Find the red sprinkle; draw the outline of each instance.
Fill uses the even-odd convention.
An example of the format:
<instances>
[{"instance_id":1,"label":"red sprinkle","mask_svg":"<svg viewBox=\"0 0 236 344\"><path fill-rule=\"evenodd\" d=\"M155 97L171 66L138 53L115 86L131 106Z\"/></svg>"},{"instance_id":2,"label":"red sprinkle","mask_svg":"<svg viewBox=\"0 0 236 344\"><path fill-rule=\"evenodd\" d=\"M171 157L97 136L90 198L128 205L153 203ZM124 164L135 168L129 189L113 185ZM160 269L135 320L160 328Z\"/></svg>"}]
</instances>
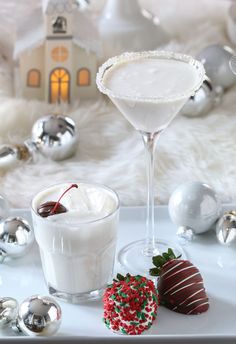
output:
<instances>
[{"instance_id":1,"label":"red sprinkle","mask_svg":"<svg viewBox=\"0 0 236 344\"><path fill-rule=\"evenodd\" d=\"M104 307L104 321L108 328L116 332L120 332L124 334L133 335L138 335L149 328L152 324L156 317L159 301L158 295L154 283L144 277L127 275L124 280L118 281L115 280L106 290L103 297Z\"/></svg>"}]
</instances>

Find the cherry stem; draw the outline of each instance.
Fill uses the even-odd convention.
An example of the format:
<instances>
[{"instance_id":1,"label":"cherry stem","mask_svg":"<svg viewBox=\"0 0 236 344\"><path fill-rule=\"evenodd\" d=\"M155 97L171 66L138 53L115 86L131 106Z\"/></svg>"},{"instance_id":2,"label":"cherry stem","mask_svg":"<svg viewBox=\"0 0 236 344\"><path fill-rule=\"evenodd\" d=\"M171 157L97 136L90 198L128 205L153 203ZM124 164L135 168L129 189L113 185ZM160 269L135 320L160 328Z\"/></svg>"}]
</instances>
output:
<instances>
[{"instance_id":1,"label":"cherry stem","mask_svg":"<svg viewBox=\"0 0 236 344\"><path fill-rule=\"evenodd\" d=\"M65 194L70 190L73 188L78 188L78 185L76 184L72 184L70 187L65 190L62 194L53 208L50 212L50 215L54 214L56 211L59 205L60 201Z\"/></svg>"}]
</instances>

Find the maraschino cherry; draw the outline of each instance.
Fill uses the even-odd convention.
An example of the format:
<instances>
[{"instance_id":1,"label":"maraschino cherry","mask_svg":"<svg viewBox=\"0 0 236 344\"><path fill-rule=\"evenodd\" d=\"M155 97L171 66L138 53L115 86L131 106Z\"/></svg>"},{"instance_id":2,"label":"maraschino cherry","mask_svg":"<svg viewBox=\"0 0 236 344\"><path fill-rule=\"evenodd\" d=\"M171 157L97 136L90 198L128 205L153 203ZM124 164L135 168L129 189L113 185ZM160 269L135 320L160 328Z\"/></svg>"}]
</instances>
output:
<instances>
[{"instance_id":1,"label":"maraschino cherry","mask_svg":"<svg viewBox=\"0 0 236 344\"><path fill-rule=\"evenodd\" d=\"M60 201L65 194L70 190L73 188L78 188L78 185L76 184L71 184L71 186L65 190L58 200L57 202L53 201L49 201L44 203L39 206L37 210L38 214L42 217L46 217L58 214L67 212L67 211L66 207L61 204Z\"/></svg>"}]
</instances>

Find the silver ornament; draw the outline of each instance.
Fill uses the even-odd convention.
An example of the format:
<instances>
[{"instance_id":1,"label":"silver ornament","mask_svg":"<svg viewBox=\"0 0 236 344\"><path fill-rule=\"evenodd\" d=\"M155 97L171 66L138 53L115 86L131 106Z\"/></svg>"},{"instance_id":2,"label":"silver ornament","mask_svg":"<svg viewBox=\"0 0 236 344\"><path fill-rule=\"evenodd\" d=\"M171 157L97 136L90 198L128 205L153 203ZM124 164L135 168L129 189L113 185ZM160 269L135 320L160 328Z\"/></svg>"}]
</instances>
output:
<instances>
[{"instance_id":1,"label":"silver ornament","mask_svg":"<svg viewBox=\"0 0 236 344\"><path fill-rule=\"evenodd\" d=\"M3 168L7 168L15 166L16 164L19 160L19 153L17 147L13 145L2 145L0 148L0 167Z\"/></svg>"},{"instance_id":2,"label":"silver ornament","mask_svg":"<svg viewBox=\"0 0 236 344\"><path fill-rule=\"evenodd\" d=\"M38 150L46 157L50 158L54 160L62 160L71 157L75 153L78 141L78 137L74 122L71 118L57 115L49 115L43 117L36 121L32 129L32 142L36 144Z\"/></svg>"},{"instance_id":3,"label":"silver ornament","mask_svg":"<svg viewBox=\"0 0 236 344\"><path fill-rule=\"evenodd\" d=\"M0 329L5 327L9 325L13 321L16 319L18 312L18 302L13 298L7 297L3 297L5 298L0 298Z\"/></svg>"},{"instance_id":4,"label":"silver ornament","mask_svg":"<svg viewBox=\"0 0 236 344\"><path fill-rule=\"evenodd\" d=\"M0 222L0 262L4 260L6 257L10 257L15 258L23 256L28 250L31 245L32 245L34 238L33 230L29 224L26 220L20 217L10 217Z\"/></svg>"},{"instance_id":5,"label":"silver ornament","mask_svg":"<svg viewBox=\"0 0 236 344\"><path fill-rule=\"evenodd\" d=\"M222 207L221 203L213 189L205 183L197 182L188 182L179 186L172 194L169 201L169 215L174 224L179 227L177 235L187 240L192 240L194 234L199 234L208 231L221 215ZM192 230L192 235L190 235Z\"/></svg>"},{"instance_id":6,"label":"silver ornament","mask_svg":"<svg viewBox=\"0 0 236 344\"><path fill-rule=\"evenodd\" d=\"M34 158L38 153L38 149L36 143L32 141L31 137L30 139L25 140L23 145L21 146L24 153L24 155L22 152L21 156L22 156L21 160L27 160L31 158L35 159Z\"/></svg>"},{"instance_id":7,"label":"silver ornament","mask_svg":"<svg viewBox=\"0 0 236 344\"><path fill-rule=\"evenodd\" d=\"M206 71L206 75L210 78L214 86L219 86L226 89L232 86L236 83L236 77L233 73L230 67L229 62L234 54L234 51L230 47L218 45L211 45L202 50L197 56L197 59L201 61L204 65Z\"/></svg>"},{"instance_id":8,"label":"silver ornament","mask_svg":"<svg viewBox=\"0 0 236 344\"><path fill-rule=\"evenodd\" d=\"M2 145L0 148L0 168L6 169L14 167L19 161L28 160L30 156L30 152L28 148L25 144L21 144L23 145Z\"/></svg>"},{"instance_id":9,"label":"silver ornament","mask_svg":"<svg viewBox=\"0 0 236 344\"><path fill-rule=\"evenodd\" d=\"M223 215L218 221L216 225L216 235L219 242L224 245L230 245L234 240L236 243L236 211L232 210L234 211L228 211L223 214Z\"/></svg>"},{"instance_id":10,"label":"silver ornament","mask_svg":"<svg viewBox=\"0 0 236 344\"><path fill-rule=\"evenodd\" d=\"M9 213L9 205L7 200L1 195L0 196L0 221L7 217Z\"/></svg>"},{"instance_id":11,"label":"silver ornament","mask_svg":"<svg viewBox=\"0 0 236 344\"><path fill-rule=\"evenodd\" d=\"M223 91L221 87L214 87L211 82L211 81L207 76L206 78L201 86L196 92L193 96L191 96L180 112L180 114L185 116L188 117L193 117L202 116L206 114L214 107L219 104L220 101L223 93Z\"/></svg>"},{"instance_id":12,"label":"silver ornament","mask_svg":"<svg viewBox=\"0 0 236 344\"><path fill-rule=\"evenodd\" d=\"M58 330L60 326L61 322L61 309L58 303L52 298L47 296L42 296L36 295L30 297L23 301L19 308L19 313L16 322L16 327L26 335L31 336L51 336L55 334Z\"/></svg>"}]
</instances>

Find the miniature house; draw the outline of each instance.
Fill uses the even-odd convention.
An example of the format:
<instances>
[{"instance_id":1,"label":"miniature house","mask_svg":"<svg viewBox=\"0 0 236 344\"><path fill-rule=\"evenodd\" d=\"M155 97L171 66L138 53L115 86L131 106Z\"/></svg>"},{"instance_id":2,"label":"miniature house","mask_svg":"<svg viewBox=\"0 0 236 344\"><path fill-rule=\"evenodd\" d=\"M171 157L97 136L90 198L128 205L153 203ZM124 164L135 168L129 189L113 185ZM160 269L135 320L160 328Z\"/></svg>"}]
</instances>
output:
<instances>
[{"instance_id":1,"label":"miniature house","mask_svg":"<svg viewBox=\"0 0 236 344\"><path fill-rule=\"evenodd\" d=\"M96 87L95 78L97 70L97 58L99 47L99 42L95 28L92 23L84 14L79 11L75 0L43 0L42 8L37 9L27 21L23 27L19 29L14 51L14 58L18 64L16 76L17 94L26 98L43 100L53 103L70 103L77 99L93 97L96 93Z\"/></svg>"}]
</instances>

